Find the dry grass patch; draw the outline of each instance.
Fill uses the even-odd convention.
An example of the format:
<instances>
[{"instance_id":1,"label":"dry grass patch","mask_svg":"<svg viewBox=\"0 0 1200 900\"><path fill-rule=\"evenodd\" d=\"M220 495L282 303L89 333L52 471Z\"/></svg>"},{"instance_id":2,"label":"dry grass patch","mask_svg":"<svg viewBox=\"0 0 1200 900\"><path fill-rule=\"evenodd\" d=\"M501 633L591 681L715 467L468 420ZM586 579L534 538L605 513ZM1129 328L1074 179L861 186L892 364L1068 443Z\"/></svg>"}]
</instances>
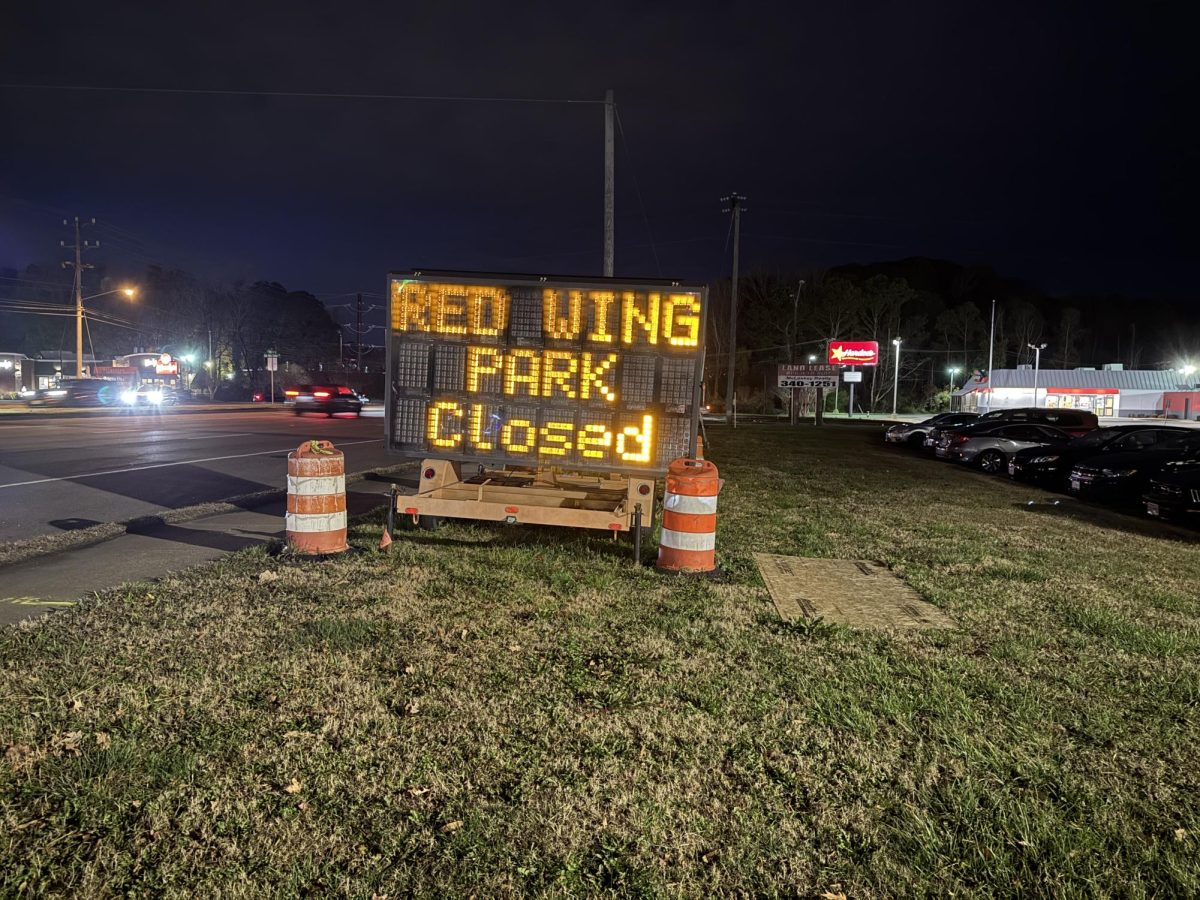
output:
<instances>
[{"instance_id":1,"label":"dry grass patch","mask_svg":"<svg viewBox=\"0 0 1200 900\"><path fill-rule=\"evenodd\" d=\"M154 585L133 585L0 636L0 894L92 895L523 894L892 896L931 893L1185 895L1200 893L1200 598L1200 555L1187 533L1027 510L1019 503L1037 493L881 448L867 429L754 428L712 433L713 457L730 483L722 496L719 538L725 581L669 579L628 565L626 548L601 537L535 529L455 525L434 533L406 532L386 555L368 551L321 563L273 558L255 549ZM889 565L954 618L957 628L916 634L860 632L819 622L780 623L753 566L752 552L874 559ZM379 541L378 520L358 524L353 541L365 549Z\"/></svg>"}]
</instances>

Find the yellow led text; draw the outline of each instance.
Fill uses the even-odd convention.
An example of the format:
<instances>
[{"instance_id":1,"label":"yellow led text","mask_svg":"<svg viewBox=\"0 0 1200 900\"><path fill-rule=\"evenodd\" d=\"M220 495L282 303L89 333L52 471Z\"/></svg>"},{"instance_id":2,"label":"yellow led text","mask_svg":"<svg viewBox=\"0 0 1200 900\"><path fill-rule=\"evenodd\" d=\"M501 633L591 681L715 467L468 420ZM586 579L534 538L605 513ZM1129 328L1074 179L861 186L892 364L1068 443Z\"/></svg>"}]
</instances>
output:
<instances>
[{"instance_id":1,"label":"yellow led text","mask_svg":"<svg viewBox=\"0 0 1200 900\"><path fill-rule=\"evenodd\" d=\"M547 418L539 428L530 419L510 418L497 432L485 430L489 407L482 404L465 405L454 401L440 401L429 405L426 437L434 447L449 450L480 452L501 452L512 455L534 455L547 458L563 458L575 450L585 460L635 464L647 464L653 459L654 419L653 414L643 414L639 423L614 428L595 422L577 424Z\"/></svg>"},{"instance_id":2,"label":"yellow led text","mask_svg":"<svg viewBox=\"0 0 1200 900\"><path fill-rule=\"evenodd\" d=\"M392 284L391 325L394 332L420 332L445 335L470 335L478 337L493 337L501 335L507 329L510 298L506 289L500 287L472 285L432 284L394 280Z\"/></svg>"}]
</instances>

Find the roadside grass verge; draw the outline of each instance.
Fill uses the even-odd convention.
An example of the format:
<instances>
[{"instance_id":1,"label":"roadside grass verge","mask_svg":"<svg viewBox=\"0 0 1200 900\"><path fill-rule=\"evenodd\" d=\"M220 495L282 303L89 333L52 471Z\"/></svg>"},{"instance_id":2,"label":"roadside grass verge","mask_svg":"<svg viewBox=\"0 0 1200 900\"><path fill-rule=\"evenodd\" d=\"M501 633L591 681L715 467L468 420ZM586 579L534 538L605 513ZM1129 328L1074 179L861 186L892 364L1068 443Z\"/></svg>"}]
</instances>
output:
<instances>
[{"instance_id":1,"label":"roadside grass verge","mask_svg":"<svg viewBox=\"0 0 1200 900\"><path fill-rule=\"evenodd\" d=\"M721 580L672 579L628 564L628 546L583 533L461 524L399 535L392 549L319 562L281 559L255 549L153 585L129 585L0 637L0 894L284 896L333 893L363 896L532 894L870 896L934 894L1200 895L1200 554L1195 534L1075 507L1023 506L1043 493L879 447L875 428L712 428L711 455L728 482L720 500ZM954 618L955 629L917 633L863 632L823 622L781 623L753 566L754 551L883 561ZM373 548L382 528L377 518L354 528L353 543Z\"/></svg>"}]
</instances>

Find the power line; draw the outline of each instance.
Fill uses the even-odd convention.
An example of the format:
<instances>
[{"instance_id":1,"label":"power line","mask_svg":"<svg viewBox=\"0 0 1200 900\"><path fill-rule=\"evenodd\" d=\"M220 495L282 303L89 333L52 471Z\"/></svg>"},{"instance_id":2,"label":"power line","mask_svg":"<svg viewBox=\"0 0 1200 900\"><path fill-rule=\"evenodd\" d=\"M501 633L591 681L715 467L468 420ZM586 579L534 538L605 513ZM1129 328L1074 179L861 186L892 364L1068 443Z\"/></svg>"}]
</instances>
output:
<instances>
[{"instance_id":1,"label":"power line","mask_svg":"<svg viewBox=\"0 0 1200 900\"><path fill-rule=\"evenodd\" d=\"M516 97L505 97L355 93L210 89L76 85L0 83L0 88L20 89L128 93L275 97L284 98L344 99L438 102L482 102L588 105L603 105L605 100Z\"/></svg>"},{"instance_id":2,"label":"power line","mask_svg":"<svg viewBox=\"0 0 1200 900\"><path fill-rule=\"evenodd\" d=\"M624 148L640 209L645 224L650 245L656 266L657 273L661 278L662 274L661 265L644 203L628 143L623 128L619 108L614 103L614 108L618 130Z\"/></svg>"}]
</instances>

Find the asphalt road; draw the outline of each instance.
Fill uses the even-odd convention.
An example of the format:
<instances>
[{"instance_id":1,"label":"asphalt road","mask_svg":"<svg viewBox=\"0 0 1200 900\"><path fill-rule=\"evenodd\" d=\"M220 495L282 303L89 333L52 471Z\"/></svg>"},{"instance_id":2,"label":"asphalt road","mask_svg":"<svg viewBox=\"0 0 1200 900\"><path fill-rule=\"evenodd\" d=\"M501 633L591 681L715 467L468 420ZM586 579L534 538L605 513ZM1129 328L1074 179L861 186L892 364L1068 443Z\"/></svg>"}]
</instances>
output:
<instances>
[{"instance_id":1,"label":"asphalt road","mask_svg":"<svg viewBox=\"0 0 1200 900\"><path fill-rule=\"evenodd\" d=\"M227 498L286 485L286 456L307 439L328 439L345 452L347 473L398 463L383 451L383 420L378 413L358 418L297 417L277 409L239 412L178 415L126 415L91 418L32 417L0 422L0 542L25 539Z\"/></svg>"}]
</instances>

